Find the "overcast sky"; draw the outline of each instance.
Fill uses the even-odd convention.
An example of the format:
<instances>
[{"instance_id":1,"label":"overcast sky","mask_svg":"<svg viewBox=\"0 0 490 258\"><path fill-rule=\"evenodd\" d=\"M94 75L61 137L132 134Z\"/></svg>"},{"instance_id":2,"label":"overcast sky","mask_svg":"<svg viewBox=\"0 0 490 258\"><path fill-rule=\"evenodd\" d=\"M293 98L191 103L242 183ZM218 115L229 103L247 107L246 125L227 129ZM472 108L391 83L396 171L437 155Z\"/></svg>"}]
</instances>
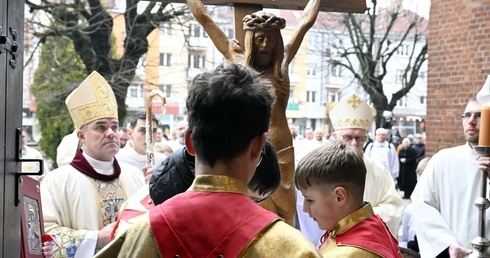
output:
<instances>
[{"instance_id":1,"label":"overcast sky","mask_svg":"<svg viewBox=\"0 0 490 258\"><path fill-rule=\"evenodd\" d=\"M426 18L429 18L430 4L430 0L403 0L403 5L404 9L408 9L418 13L420 15ZM400 1L398 0L378 0L378 6L380 7L384 7L388 6L394 1ZM368 6L371 0L367 0Z\"/></svg>"}]
</instances>

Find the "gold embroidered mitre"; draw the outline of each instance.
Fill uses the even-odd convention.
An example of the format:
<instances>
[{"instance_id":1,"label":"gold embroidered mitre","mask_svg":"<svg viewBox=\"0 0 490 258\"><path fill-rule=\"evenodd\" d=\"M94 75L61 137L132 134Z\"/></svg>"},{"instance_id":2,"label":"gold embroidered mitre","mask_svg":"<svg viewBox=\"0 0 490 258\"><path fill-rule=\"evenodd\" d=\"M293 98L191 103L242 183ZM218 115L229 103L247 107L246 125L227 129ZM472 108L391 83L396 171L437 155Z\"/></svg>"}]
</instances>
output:
<instances>
[{"instance_id":1,"label":"gold embroidered mitre","mask_svg":"<svg viewBox=\"0 0 490 258\"><path fill-rule=\"evenodd\" d=\"M373 114L368 104L356 94L352 94L352 95L338 103L332 110L330 113L330 118L332 122L334 129L337 130L355 128L364 129L368 130L371 124L373 118Z\"/></svg>"},{"instance_id":2,"label":"gold embroidered mitre","mask_svg":"<svg viewBox=\"0 0 490 258\"><path fill-rule=\"evenodd\" d=\"M116 98L109 84L98 72L94 71L68 96L65 102L68 108L69 112L74 124L75 128L80 129L82 126L99 119L104 118L113 118L118 119L118 114Z\"/></svg>"}]
</instances>

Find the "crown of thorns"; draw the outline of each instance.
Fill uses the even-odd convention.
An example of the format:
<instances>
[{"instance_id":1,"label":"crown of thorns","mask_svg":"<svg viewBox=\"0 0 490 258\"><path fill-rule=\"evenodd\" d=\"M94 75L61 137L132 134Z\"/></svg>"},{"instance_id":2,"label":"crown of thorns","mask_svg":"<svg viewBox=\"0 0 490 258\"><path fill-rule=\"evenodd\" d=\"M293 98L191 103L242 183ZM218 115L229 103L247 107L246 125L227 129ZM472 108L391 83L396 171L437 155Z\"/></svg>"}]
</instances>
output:
<instances>
[{"instance_id":1,"label":"crown of thorns","mask_svg":"<svg viewBox=\"0 0 490 258\"><path fill-rule=\"evenodd\" d=\"M250 15L246 15L243 19L243 29L246 30L279 30L285 28L286 23L284 18L277 16L273 14L262 11L258 11Z\"/></svg>"}]
</instances>

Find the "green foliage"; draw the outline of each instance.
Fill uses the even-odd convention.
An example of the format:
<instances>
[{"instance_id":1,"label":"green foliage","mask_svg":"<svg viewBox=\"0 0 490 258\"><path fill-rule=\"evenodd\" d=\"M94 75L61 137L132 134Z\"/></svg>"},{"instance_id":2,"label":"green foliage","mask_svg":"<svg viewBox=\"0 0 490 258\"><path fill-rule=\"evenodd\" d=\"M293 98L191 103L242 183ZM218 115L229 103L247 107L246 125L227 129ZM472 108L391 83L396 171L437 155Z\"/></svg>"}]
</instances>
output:
<instances>
[{"instance_id":1,"label":"green foliage","mask_svg":"<svg viewBox=\"0 0 490 258\"><path fill-rule=\"evenodd\" d=\"M114 91L118 105L119 121L123 121L127 113L125 106L127 91L134 77L139 60L147 53L149 45L148 37L162 22L166 22L184 14L185 8L173 8L170 3L162 3L150 2L144 5L139 5L140 0L125 1L126 11L122 14L113 13L107 6L105 0L73 1L45 0L41 1L26 1L31 16L36 18L26 20L26 27L33 31L35 36L43 42L53 36L60 50L62 45L69 49L56 63L49 53L47 63L39 73L38 90L42 90L51 78L46 78L54 75L58 77L51 82L63 82L64 85L52 85L65 89L69 86L69 82L74 82L76 77L82 70L91 71L98 71L104 78L110 78L109 82ZM116 42L112 29L124 27L124 38L122 42ZM46 103L52 103L54 98L64 99L66 93L55 96L48 95L44 96L40 93L40 99L50 99ZM65 38L72 40L73 47L67 45ZM120 55L116 55L116 51L120 47L124 48ZM59 108L59 115L61 120L65 116ZM52 119L52 114L44 114L46 119ZM52 46L48 51L54 51L56 47ZM86 69L81 69L80 61ZM118 29L116 33L122 33Z\"/></svg>"},{"instance_id":2,"label":"green foliage","mask_svg":"<svg viewBox=\"0 0 490 258\"><path fill-rule=\"evenodd\" d=\"M37 109L36 114L41 126L42 137L39 143L43 151L54 161L53 166L57 168L56 159L56 150L62 138L73 131L73 124L65 104L65 99L74 88L87 76L85 67L75 52L72 42L69 38L63 37L49 37L42 46L39 65L35 73L34 81L31 87L32 94L35 96Z\"/></svg>"}]
</instances>

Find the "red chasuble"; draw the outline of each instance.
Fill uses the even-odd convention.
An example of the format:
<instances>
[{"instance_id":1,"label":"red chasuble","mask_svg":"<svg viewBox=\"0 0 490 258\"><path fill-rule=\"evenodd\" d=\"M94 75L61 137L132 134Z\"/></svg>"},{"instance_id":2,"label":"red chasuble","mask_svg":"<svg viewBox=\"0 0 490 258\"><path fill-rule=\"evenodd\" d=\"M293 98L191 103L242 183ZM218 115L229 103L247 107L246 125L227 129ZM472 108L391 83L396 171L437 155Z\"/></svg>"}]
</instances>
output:
<instances>
[{"instance_id":1,"label":"red chasuble","mask_svg":"<svg viewBox=\"0 0 490 258\"><path fill-rule=\"evenodd\" d=\"M136 217L146 213L146 211L140 210L127 209L125 208L121 213L118 220L120 219L128 221L129 220ZM145 198L140 201L141 205L147 209L148 210L154 207L156 207L155 206L149 194L145 197Z\"/></svg>"},{"instance_id":2,"label":"red chasuble","mask_svg":"<svg viewBox=\"0 0 490 258\"><path fill-rule=\"evenodd\" d=\"M113 239L115 235L121 220L128 221L131 219L146 213L151 208L155 207L154 203L151 198L149 194L139 202L147 210L136 210L127 208L127 206L123 209L121 213L119 214L118 219L110 235L110 238ZM131 198L128 200L132 200Z\"/></svg>"},{"instance_id":3,"label":"red chasuble","mask_svg":"<svg viewBox=\"0 0 490 258\"><path fill-rule=\"evenodd\" d=\"M336 242L338 246L345 245L359 247L381 255L383 257L402 257L399 251L398 243L391 233L386 225L378 216L373 214L368 218L362 221L342 234L336 235ZM328 230L326 234L329 234Z\"/></svg>"},{"instance_id":4,"label":"red chasuble","mask_svg":"<svg viewBox=\"0 0 490 258\"><path fill-rule=\"evenodd\" d=\"M237 257L261 231L279 217L275 214L265 210L242 194L226 192L189 191L176 196L150 210L149 214L151 228L160 252L163 257L210 257L215 258L220 256L227 257Z\"/></svg>"}]
</instances>

